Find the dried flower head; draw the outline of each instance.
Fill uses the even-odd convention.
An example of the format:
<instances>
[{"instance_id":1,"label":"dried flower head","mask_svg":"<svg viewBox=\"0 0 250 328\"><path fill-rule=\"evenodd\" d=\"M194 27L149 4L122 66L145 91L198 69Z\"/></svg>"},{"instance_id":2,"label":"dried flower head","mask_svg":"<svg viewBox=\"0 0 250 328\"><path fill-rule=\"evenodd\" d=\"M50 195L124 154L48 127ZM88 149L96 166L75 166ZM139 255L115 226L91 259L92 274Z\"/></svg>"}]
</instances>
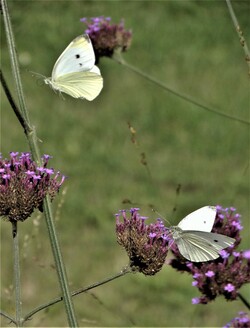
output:
<instances>
[{"instance_id":1,"label":"dried flower head","mask_svg":"<svg viewBox=\"0 0 250 328\"><path fill-rule=\"evenodd\" d=\"M145 224L146 217L140 216L138 208L131 208L130 213L130 217L127 217L127 210L120 210L118 214L116 214L116 228L117 242L124 247L129 257L132 270L141 272L146 275L153 275L160 271L165 261L168 250L168 240L167 231L162 221L158 218L156 223Z\"/></svg>"},{"instance_id":2,"label":"dried flower head","mask_svg":"<svg viewBox=\"0 0 250 328\"><path fill-rule=\"evenodd\" d=\"M236 239L234 245L225 249L220 252L221 257L211 262L199 263L194 263L187 261L180 255L176 246L172 245L173 252L177 258L170 261L170 265L177 270L190 273L194 279L192 285L198 288L202 295L200 298L195 297L192 301L193 304L205 304L222 294L228 300L234 300L237 298L239 288L244 284L250 282L250 257L249 251L245 251L237 252L235 249L241 240L240 233L242 226L240 220L240 216L233 207L224 209L220 206L217 206L217 213L214 225L212 231L218 233L227 235Z\"/></svg>"},{"instance_id":3,"label":"dried flower head","mask_svg":"<svg viewBox=\"0 0 250 328\"><path fill-rule=\"evenodd\" d=\"M46 167L51 156L45 154L42 158L43 165L40 168L31 158L30 153L23 153L19 156L17 152L11 152L9 159L0 159L0 215L12 222L19 221L23 221L29 217L37 207L40 210L42 210L42 202L46 195L49 195L52 201L55 197L64 181L65 177L58 172L54 173L54 169Z\"/></svg>"},{"instance_id":4,"label":"dried flower head","mask_svg":"<svg viewBox=\"0 0 250 328\"><path fill-rule=\"evenodd\" d=\"M129 47L131 43L132 35L131 30L125 30L123 20L118 24L111 24L111 18L109 17L99 16L101 17L86 18L82 18L80 21L86 24L87 28L84 33L88 34L92 42L95 51L96 59L98 63L100 57L104 56L111 57L117 49L121 52L125 52Z\"/></svg>"},{"instance_id":5,"label":"dried flower head","mask_svg":"<svg viewBox=\"0 0 250 328\"><path fill-rule=\"evenodd\" d=\"M223 328L249 328L250 326L250 318L248 314L244 312L239 312L237 317L233 318L230 322L226 324Z\"/></svg>"}]
</instances>

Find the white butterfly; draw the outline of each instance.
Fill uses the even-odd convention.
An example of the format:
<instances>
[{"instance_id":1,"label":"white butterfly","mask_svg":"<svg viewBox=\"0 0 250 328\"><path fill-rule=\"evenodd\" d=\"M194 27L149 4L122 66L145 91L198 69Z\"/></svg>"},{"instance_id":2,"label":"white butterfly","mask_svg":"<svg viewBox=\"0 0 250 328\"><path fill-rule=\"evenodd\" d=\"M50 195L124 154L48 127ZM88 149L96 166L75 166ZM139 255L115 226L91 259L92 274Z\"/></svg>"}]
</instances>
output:
<instances>
[{"instance_id":1,"label":"white butterfly","mask_svg":"<svg viewBox=\"0 0 250 328\"><path fill-rule=\"evenodd\" d=\"M55 90L66 93L75 98L86 99L90 101L97 97L103 86L103 80L98 67L94 65L95 63L95 56L91 41L88 35L82 35L75 38L62 53L56 62L53 69L51 78L47 78L43 81L48 84Z\"/></svg>"},{"instance_id":2,"label":"white butterfly","mask_svg":"<svg viewBox=\"0 0 250 328\"><path fill-rule=\"evenodd\" d=\"M170 227L171 234L174 241L178 247L180 253L184 257L190 261L195 262L203 262L213 260L220 256L219 251L229 246L234 245L235 239L224 235L210 232L212 229L216 215L216 208L212 206L205 206L195 211L188 215L176 226Z\"/></svg>"}]
</instances>

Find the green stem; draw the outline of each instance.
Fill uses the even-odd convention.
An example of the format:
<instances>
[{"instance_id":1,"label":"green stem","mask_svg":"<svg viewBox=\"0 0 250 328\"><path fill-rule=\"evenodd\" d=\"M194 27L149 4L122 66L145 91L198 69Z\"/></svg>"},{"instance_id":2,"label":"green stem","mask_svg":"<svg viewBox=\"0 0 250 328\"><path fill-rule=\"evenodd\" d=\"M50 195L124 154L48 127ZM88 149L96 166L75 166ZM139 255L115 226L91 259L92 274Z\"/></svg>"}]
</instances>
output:
<instances>
[{"instance_id":1,"label":"green stem","mask_svg":"<svg viewBox=\"0 0 250 328\"><path fill-rule=\"evenodd\" d=\"M32 129L27 123L18 107L15 102L12 96L8 86L1 69L0 70L0 77L1 83L6 95L8 100L18 119L24 130L25 134L26 134L32 131Z\"/></svg>"},{"instance_id":2,"label":"green stem","mask_svg":"<svg viewBox=\"0 0 250 328\"><path fill-rule=\"evenodd\" d=\"M17 327L22 327L22 311L21 292L20 271L19 247L18 236L17 225L17 221L13 221L12 224L13 247L14 251L14 282L15 288L16 318L16 323Z\"/></svg>"},{"instance_id":3,"label":"green stem","mask_svg":"<svg viewBox=\"0 0 250 328\"><path fill-rule=\"evenodd\" d=\"M13 319L15 318L13 318L6 313L2 311L0 311L0 315L4 317L9 320L10 320L9 324L12 323L14 323L17 327L17 324L15 320Z\"/></svg>"},{"instance_id":4,"label":"green stem","mask_svg":"<svg viewBox=\"0 0 250 328\"><path fill-rule=\"evenodd\" d=\"M131 267L126 267L126 268L117 274L114 275L99 282L97 282L93 284L86 287L81 288L71 293L72 298L73 297L78 295L82 293L90 290L96 287L100 286L118 278L125 275L125 274L130 273L132 272L130 268ZM24 317L24 321L26 321L30 319L33 315L46 308L57 303L61 302L63 299L63 297L58 297L45 304L42 305L33 310Z\"/></svg>"},{"instance_id":5,"label":"green stem","mask_svg":"<svg viewBox=\"0 0 250 328\"><path fill-rule=\"evenodd\" d=\"M39 148L37 142L37 138L35 128L31 126L29 119L28 112L25 102L18 63L15 48L14 35L13 35L11 23L6 0L1 0L2 9L7 40L10 56L13 74L19 102L21 117L25 125L29 127L25 132L33 158L41 166L41 159ZM46 221L49 233L50 241L54 257L57 272L65 306L69 325L71 327L77 327L77 323L73 305L68 285L68 282L65 269L56 234L52 212L50 208L50 201L48 197L44 201L44 209ZM11 104L13 109L14 100ZM10 101L10 94L8 97ZM20 117L17 116L19 120L20 121ZM22 126L24 126L21 121Z\"/></svg>"},{"instance_id":6,"label":"green stem","mask_svg":"<svg viewBox=\"0 0 250 328\"><path fill-rule=\"evenodd\" d=\"M12 71L14 78L16 82L16 88L19 101L20 105L20 109L24 116L24 117L28 124L29 124L29 118L27 108L25 103L23 89L22 87L20 73L15 48L15 42L13 33L11 25L10 16L9 14L6 0L1 0L3 14L6 32L7 41L9 49L11 62L12 66Z\"/></svg>"},{"instance_id":7,"label":"green stem","mask_svg":"<svg viewBox=\"0 0 250 328\"><path fill-rule=\"evenodd\" d=\"M230 115L220 111L212 108L206 105L202 104L188 96L180 93L168 87L163 83L155 78L147 74L139 69L128 63L123 59L120 53L115 53L112 58L114 60L132 71L146 79L162 88L166 91L167 91L184 100L192 104L205 110L221 116L225 118L240 122L244 124L250 125L250 122L235 116Z\"/></svg>"},{"instance_id":8,"label":"green stem","mask_svg":"<svg viewBox=\"0 0 250 328\"><path fill-rule=\"evenodd\" d=\"M238 292L238 296L239 298L248 309L249 311L250 309L250 305L248 301L239 293Z\"/></svg>"},{"instance_id":9,"label":"green stem","mask_svg":"<svg viewBox=\"0 0 250 328\"><path fill-rule=\"evenodd\" d=\"M249 69L249 76L250 74L250 53L247 44L240 26L234 11L230 0L226 0L226 1L230 15L237 33L239 37L240 43L243 48L246 57L245 58L246 61Z\"/></svg>"},{"instance_id":10,"label":"green stem","mask_svg":"<svg viewBox=\"0 0 250 328\"><path fill-rule=\"evenodd\" d=\"M49 196L46 196L44 203L44 207L43 207L50 239L55 262L56 263L58 276L61 283L61 287L63 296L63 300L64 300L69 322L73 327L77 327L77 322L75 317L73 303L71 297L70 291L67 282L67 277L65 268L60 250L55 228L54 222L55 221L51 220L52 216L52 212L50 203Z\"/></svg>"}]
</instances>

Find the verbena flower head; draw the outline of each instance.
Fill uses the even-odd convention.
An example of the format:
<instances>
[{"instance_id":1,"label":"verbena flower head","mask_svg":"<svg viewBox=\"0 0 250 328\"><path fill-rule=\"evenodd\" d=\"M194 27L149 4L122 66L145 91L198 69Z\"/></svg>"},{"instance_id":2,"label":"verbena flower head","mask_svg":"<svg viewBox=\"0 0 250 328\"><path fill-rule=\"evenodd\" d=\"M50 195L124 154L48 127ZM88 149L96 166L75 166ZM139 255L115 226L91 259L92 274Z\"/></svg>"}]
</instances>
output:
<instances>
[{"instance_id":1,"label":"verbena flower head","mask_svg":"<svg viewBox=\"0 0 250 328\"><path fill-rule=\"evenodd\" d=\"M129 47L131 43L132 38L132 34L131 30L126 30L124 27L124 23L123 19L119 24L111 24L111 18L109 17L99 16L101 17L83 18L79 20L85 24L86 24L87 28L84 33L88 34L92 42L96 57L96 61L98 62L100 57L104 56L111 57L117 49L121 52L125 52Z\"/></svg>"},{"instance_id":2,"label":"verbena flower head","mask_svg":"<svg viewBox=\"0 0 250 328\"><path fill-rule=\"evenodd\" d=\"M153 275L160 271L165 261L168 250L168 240L167 231L163 223L160 219L157 219L156 223L146 224L146 217L140 216L138 208L131 208L128 216L128 211L124 210L120 210L118 214L116 214L116 228L117 242L124 247L129 257L132 270L141 272L146 275Z\"/></svg>"},{"instance_id":3,"label":"verbena flower head","mask_svg":"<svg viewBox=\"0 0 250 328\"><path fill-rule=\"evenodd\" d=\"M30 153L23 153L20 155L16 152L11 152L9 160L0 158L0 215L12 222L17 221L23 221L29 217L37 207L40 210L42 210L42 202L46 195L49 195L52 201L55 197L64 181L65 177L58 172L55 172L54 169L46 167L51 156L45 154L42 158L43 165L40 168L31 158Z\"/></svg>"},{"instance_id":4,"label":"verbena flower head","mask_svg":"<svg viewBox=\"0 0 250 328\"><path fill-rule=\"evenodd\" d=\"M239 312L237 317L233 318L230 322L226 324L223 328L249 328L250 326L250 318L248 314L244 312Z\"/></svg>"},{"instance_id":5,"label":"verbena flower head","mask_svg":"<svg viewBox=\"0 0 250 328\"><path fill-rule=\"evenodd\" d=\"M177 258L170 261L170 265L178 271L185 271L193 275L194 280L192 285L198 288L202 295L201 297L197 298L196 297L192 304L205 304L222 294L228 300L235 300L237 297L237 292L242 285L250 282L250 251L236 251L235 248L241 242L240 231L243 229L240 221L240 215L236 212L234 208L224 209L217 205L217 213L214 225L212 231L218 233L226 235L236 239L234 245L220 252L221 257L213 261L201 263L193 263L185 260L179 253L177 247L173 246L173 251Z\"/></svg>"}]
</instances>

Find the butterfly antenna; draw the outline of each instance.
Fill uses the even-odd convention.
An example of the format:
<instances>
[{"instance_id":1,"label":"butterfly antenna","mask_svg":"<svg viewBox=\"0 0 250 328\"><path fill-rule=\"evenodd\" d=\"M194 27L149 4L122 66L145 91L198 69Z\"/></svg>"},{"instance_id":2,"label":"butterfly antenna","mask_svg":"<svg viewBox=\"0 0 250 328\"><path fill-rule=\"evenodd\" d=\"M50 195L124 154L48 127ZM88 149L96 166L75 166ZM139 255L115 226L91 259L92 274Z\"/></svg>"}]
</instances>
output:
<instances>
[{"instance_id":1,"label":"butterfly antenna","mask_svg":"<svg viewBox=\"0 0 250 328\"><path fill-rule=\"evenodd\" d=\"M170 225L172 224L167 220L167 219L162 216L164 215L161 215L158 211L157 212L155 208L152 208L152 211L158 215L161 219L165 221Z\"/></svg>"},{"instance_id":2,"label":"butterfly antenna","mask_svg":"<svg viewBox=\"0 0 250 328\"><path fill-rule=\"evenodd\" d=\"M32 71L29 70L28 72L32 74L32 76L34 76L38 77L42 79L43 79L47 78L43 75L39 73Z\"/></svg>"}]
</instances>

